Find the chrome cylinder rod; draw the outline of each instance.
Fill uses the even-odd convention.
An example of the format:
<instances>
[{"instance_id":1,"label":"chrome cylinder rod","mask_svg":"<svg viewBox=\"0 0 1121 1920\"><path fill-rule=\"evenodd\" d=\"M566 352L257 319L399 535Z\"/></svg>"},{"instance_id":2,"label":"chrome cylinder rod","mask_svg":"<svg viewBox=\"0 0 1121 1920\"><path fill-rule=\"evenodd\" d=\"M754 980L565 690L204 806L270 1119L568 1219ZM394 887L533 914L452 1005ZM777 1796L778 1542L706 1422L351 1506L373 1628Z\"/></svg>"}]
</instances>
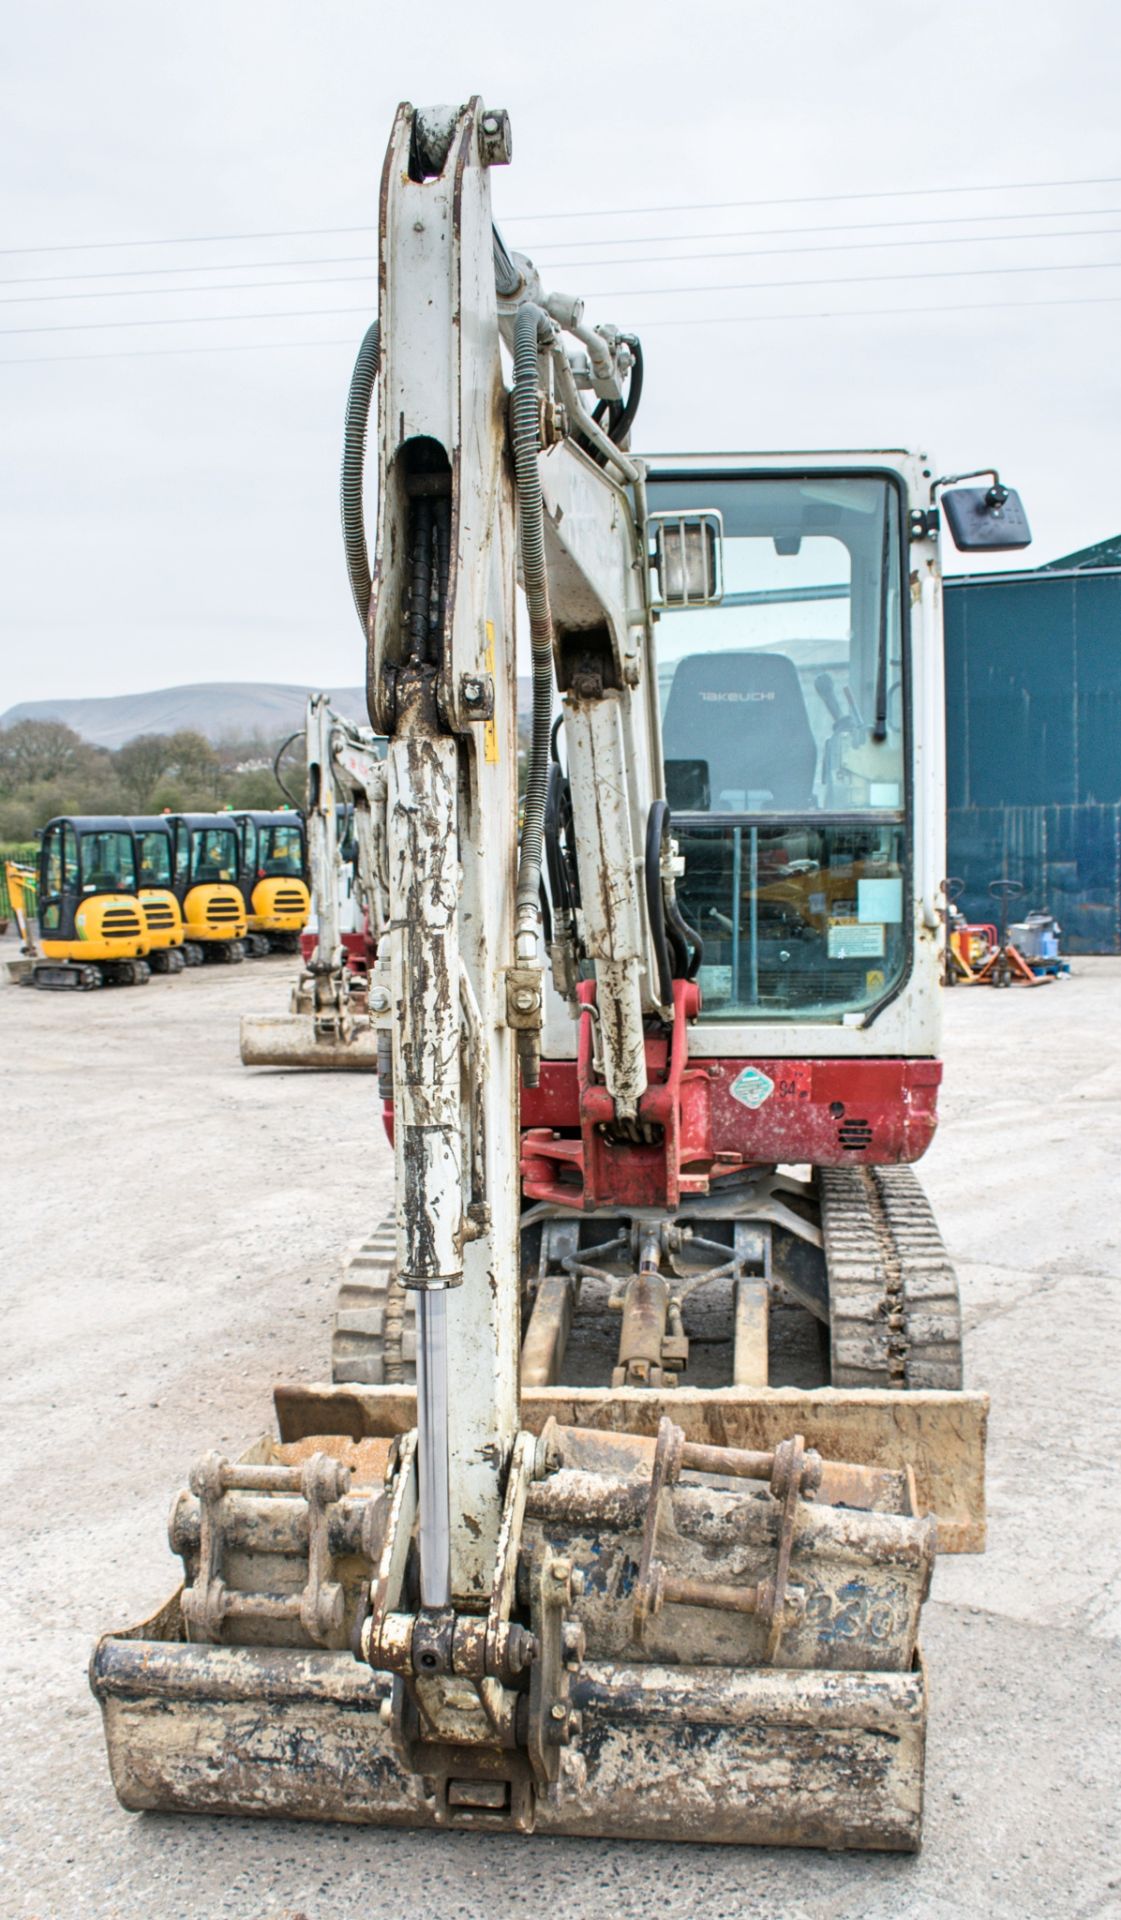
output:
<instances>
[{"instance_id":1,"label":"chrome cylinder rod","mask_svg":"<svg viewBox=\"0 0 1121 1920\"><path fill-rule=\"evenodd\" d=\"M451 1597L450 1543L450 1503L448 1445L448 1382L447 1293L442 1288L416 1291L417 1331L417 1385L419 1542L421 1605L431 1608L448 1607Z\"/></svg>"}]
</instances>

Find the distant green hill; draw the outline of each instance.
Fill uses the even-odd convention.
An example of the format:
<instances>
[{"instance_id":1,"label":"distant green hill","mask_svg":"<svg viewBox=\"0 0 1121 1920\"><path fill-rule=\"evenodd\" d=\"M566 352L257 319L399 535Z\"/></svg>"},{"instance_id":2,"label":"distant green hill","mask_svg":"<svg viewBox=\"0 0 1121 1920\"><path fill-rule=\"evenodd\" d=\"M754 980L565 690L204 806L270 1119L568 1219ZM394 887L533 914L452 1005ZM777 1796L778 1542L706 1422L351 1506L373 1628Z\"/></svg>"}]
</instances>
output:
<instances>
[{"instance_id":1,"label":"distant green hill","mask_svg":"<svg viewBox=\"0 0 1121 1920\"><path fill-rule=\"evenodd\" d=\"M367 721L364 689L353 687L324 689L268 683L219 682L173 687L129 695L21 702L0 715L0 729L25 719L61 720L91 744L115 750L140 734L167 734L188 729L201 733L214 742L226 739L244 740L256 734L270 740L303 724L308 691L326 690L340 713L364 725Z\"/></svg>"}]
</instances>

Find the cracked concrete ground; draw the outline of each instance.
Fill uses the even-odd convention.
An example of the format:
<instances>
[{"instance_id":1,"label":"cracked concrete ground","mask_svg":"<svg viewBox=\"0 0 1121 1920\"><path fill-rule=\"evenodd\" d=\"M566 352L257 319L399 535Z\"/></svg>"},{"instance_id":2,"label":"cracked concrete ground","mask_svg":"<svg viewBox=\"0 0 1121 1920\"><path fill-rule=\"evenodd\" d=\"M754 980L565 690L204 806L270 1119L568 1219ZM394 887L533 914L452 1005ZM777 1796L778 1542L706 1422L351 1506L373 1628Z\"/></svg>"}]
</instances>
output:
<instances>
[{"instance_id":1,"label":"cracked concrete ground","mask_svg":"<svg viewBox=\"0 0 1121 1920\"><path fill-rule=\"evenodd\" d=\"M271 1381L322 1377L338 1252L379 1217L391 1184L370 1078L249 1074L237 1063L237 1014L283 1010L288 964L273 961L78 998L0 991L3 1122L3 1693L0 1702L0 1913L15 1920L344 1919L352 1915L476 1920L518 1914L707 1920L753 1911L792 1920L1022 1920L1121 1915L1121 1519L1117 1477L1121 1228L1116 1172L1121 1142L1121 961L1079 961L1073 979L1038 991L947 995L943 1125L922 1172L963 1280L969 1382L992 1393L989 1553L940 1562L923 1635L932 1678L925 1847L916 1858L429 1835L125 1815L113 1799L84 1665L96 1633L148 1612L175 1584L164 1532L169 1500L195 1456L215 1444L234 1450L268 1424Z\"/></svg>"}]
</instances>

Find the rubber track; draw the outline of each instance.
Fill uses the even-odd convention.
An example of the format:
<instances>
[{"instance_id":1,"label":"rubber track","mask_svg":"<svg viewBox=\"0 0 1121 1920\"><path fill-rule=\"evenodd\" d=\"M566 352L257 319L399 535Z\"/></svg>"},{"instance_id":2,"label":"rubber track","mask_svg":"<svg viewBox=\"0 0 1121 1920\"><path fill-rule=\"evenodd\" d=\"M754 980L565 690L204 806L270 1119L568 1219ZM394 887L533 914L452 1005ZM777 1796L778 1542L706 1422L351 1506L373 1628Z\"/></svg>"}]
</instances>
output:
<instances>
[{"instance_id":1,"label":"rubber track","mask_svg":"<svg viewBox=\"0 0 1121 1920\"><path fill-rule=\"evenodd\" d=\"M393 1217L388 1218L348 1256L338 1291L332 1339L332 1380L337 1384L352 1383L379 1385L415 1382L415 1302L396 1277L396 1235Z\"/></svg>"},{"instance_id":2,"label":"rubber track","mask_svg":"<svg viewBox=\"0 0 1121 1920\"><path fill-rule=\"evenodd\" d=\"M833 1386L957 1390L962 1386L961 1324L957 1281L925 1194L910 1166L821 1168L818 1178L829 1289Z\"/></svg>"}]
</instances>

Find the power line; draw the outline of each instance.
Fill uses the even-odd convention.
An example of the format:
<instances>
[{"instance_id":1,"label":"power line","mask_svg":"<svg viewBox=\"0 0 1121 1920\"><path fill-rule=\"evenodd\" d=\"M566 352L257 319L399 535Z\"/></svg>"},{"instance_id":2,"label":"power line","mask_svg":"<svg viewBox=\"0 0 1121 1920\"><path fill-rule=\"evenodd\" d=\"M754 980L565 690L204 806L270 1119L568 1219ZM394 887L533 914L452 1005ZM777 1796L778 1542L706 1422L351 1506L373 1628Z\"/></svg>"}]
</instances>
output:
<instances>
[{"instance_id":1,"label":"power line","mask_svg":"<svg viewBox=\"0 0 1121 1920\"><path fill-rule=\"evenodd\" d=\"M1028 212L966 215L783 228L770 227L698 233L685 232L658 236L658 245L680 241L731 240L746 238L774 238L951 225L1011 223L1056 216L1056 210L1035 210ZM358 255L294 258L103 270L93 272L75 271L42 275L8 276L0 279L0 286L35 285L92 280L150 278L224 271L250 272L264 269L361 264L371 259L368 251ZM596 247L650 243L652 236L612 236L600 239L590 238L549 243L555 248ZM1109 217L1121 213L1121 207L1059 209L1063 218ZM960 240L1015 238L1001 235L984 236L964 235L952 237ZM537 264L564 268L581 262L546 261ZM813 251L791 248L791 252ZM1071 229L1072 235L1085 230Z\"/></svg>"},{"instance_id":2,"label":"power line","mask_svg":"<svg viewBox=\"0 0 1121 1920\"><path fill-rule=\"evenodd\" d=\"M824 225L719 230L705 233L683 232L655 236L660 243L694 240L784 237L896 229L902 227L921 227L989 223L1006 223L1053 217L1073 218L1112 215L1121 209L1096 207L1079 209L1040 209L1030 211L949 215L864 222L835 222ZM566 241L558 240L547 243L552 248L604 247L652 242L655 237L650 235L624 236L613 235L602 238L583 238Z\"/></svg>"},{"instance_id":3,"label":"power line","mask_svg":"<svg viewBox=\"0 0 1121 1920\"><path fill-rule=\"evenodd\" d=\"M994 183L890 190L880 190L703 203L676 203L640 208L577 209L567 213L556 212L506 217L507 222L517 221L612 217L627 215L734 209L742 207L762 207L926 197L972 193L1041 190L1062 187L1119 184L1120 176L1062 180Z\"/></svg>"},{"instance_id":4,"label":"power line","mask_svg":"<svg viewBox=\"0 0 1121 1920\"><path fill-rule=\"evenodd\" d=\"M719 211L741 208L817 204L971 194L1054 189L1072 187L1121 184L1121 175L1044 181L1025 181L867 191L695 203L674 203L659 206L585 209L505 215L505 224L525 224L536 221L652 215L670 212ZM0 249L0 256L66 252L78 252L220 243L231 241L324 236L330 234L372 232L371 224L178 236L151 239L61 243Z\"/></svg>"},{"instance_id":5,"label":"power line","mask_svg":"<svg viewBox=\"0 0 1121 1920\"><path fill-rule=\"evenodd\" d=\"M671 326L762 324L772 321L821 320L843 320L859 317L899 316L921 321L934 314L964 313L1110 304L1121 304L1121 295L1110 296L1062 296L1052 299L1021 301L1000 301L948 304L929 307L904 307L865 309L846 309L790 312L781 314L746 314L652 319L643 323L643 333L653 328Z\"/></svg>"},{"instance_id":6,"label":"power line","mask_svg":"<svg viewBox=\"0 0 1121 1920\"><path fill-rule=\"evenodd\" d=\"M1065 263L960 269L925 270L900 274L880 274L797 280L776 280L739 283L705 283L680 287L630 288L601 290L594 297L598 300L687 294L691 296L716 291L751 291L826 286L847 286L891 282L1028 273L1068 272L1119 269L1119 262Z\"/></svg>"},{"instance_id":7,"label":"power line","mask_svg":"<svg viewBox=\"0 0 1121 1920\"><path fill-rule=\"evenodd\" d=\"M370 308L368 302L358 306L317 309L279 310L241 314L228 314L82 323L0 329L0 337L12 337L18 335L165 326L190 326L282 318L315 318L326 316L361 314L369 316Z\"/></svg>"},{"instance_id":8,"label":"power line","mask_svg":"<svg viewBox=\"0 0 1121 1920\"><path fill-rule=\"evenodd\" d=\"M806 247L770 248L682 254L612 258L599 261L575 261L558 263L563 271L571 268L622 267L640 264L656 264L714 260L777 257L853 251L863 251L922 246L954 246L970 244L1022 244L1030 241L1117 235L1121 228L1071 229L1028 234L980 235L959 236L942 239L903 240L897 239L872 242L850 242ZM64 298L81 296L50 296Z\"/></svg>"},{"instance_id":9,"label":"power line","mask_svg":"<svg viewBox=\"0 0 1121 1920\"><path fill-rule=\"evenodd\" d=\"M241 262L213 262L204 264L105 270L92 273L70 272L45 275L11 276L0 278L0 286L51 284L61 281L123 279L229 271L256 271L262 269L368 263L371 257L369 251L359 255L315 257L308 259L287 259ZM1120 208L1094 210L1103 214L1121 212Z\"/></svg>"},{"instance_id":10,"label":"power line","mask_svg":"<svg viewBox=\"0 0 1121 1920\"><path fill-rule=\"evenodd\" d=\"M922 307L823 310L782 313L664 317L643 322L643 332L656 327L694 327L698 325L765 325L771 322L841 320L866 317L896 316L921 321L932 315L1110 304L1121 304L1121 295L1113 296L1062 296L1052 299L1020 301L991 301ZM0 366L46 366L159 357L335 347L356 347L354 336L344 338L202 345L159 349L126 349L101 353L63 354L0 358Z\"/></svg>"},{"instance_id":11,"label":"power line","mask_svg":"<svg viewBox=\"0 0 1121 1920\"><path fill-rule=\"evenodd\" d=\"M677 287L635 288L602 290L594 296L597 300L734 291L752 291L829 286L843 287L870 284L967 277L985 277L1010 274L1118 270L1121 262L1088 262L930 270L893 274L821 277L816 279L775 280L740 283L706 283ZM323 309L277 310L261 313L183 316L42 325L0 329L0 337L34 334L165 326L190 326L289 317L313 318L334 314L369 313L369 305Z\"/></svg>"},{"instance_id":12,"label":"power line","mask_svg":"<svg viewBox=\"0 0 1121 1920\"><path fill-rule=\"evenodd\" d=\"M228 291L254 291L279 288L312 287L369 281L376 282L378 277L376 270L353 275L323 276L313 279L291 279L217 283L203 287L168 287L113 290L100 289L87 293L37 295L31 294L0 296L0 304L33 304L102 299L173 297L186 298Z\"/></svg>"},{"instance_id":13,"label":"power line","mask_svg":"<svg viewBox=\"0 0 1121 1920\"><path fill-rule=\"evenodd\" d=\"M561 270L653 264L731 260L923 246L953 246L969 244L1001 244L1072 238L1117 236L1121 228L1053 230L1029 234L971 235L935 240L895 240L819 246L731 250L557 263ZM377 281L375 269L360 274L267 281L223 282L206 286L109 289L47 294L0 295L0 304L37 304L112 299L204 295L216 292L327 285ZM351 261L258 263L267 265L359 264L367 256L355 256ZM166 270L172 272L222 270L197 268ZM0 286L20 283L0 280ZM251 263L243 271L254 271ZM594 288L588 297L597 298Z\"/></svg>"}]
</instances>

